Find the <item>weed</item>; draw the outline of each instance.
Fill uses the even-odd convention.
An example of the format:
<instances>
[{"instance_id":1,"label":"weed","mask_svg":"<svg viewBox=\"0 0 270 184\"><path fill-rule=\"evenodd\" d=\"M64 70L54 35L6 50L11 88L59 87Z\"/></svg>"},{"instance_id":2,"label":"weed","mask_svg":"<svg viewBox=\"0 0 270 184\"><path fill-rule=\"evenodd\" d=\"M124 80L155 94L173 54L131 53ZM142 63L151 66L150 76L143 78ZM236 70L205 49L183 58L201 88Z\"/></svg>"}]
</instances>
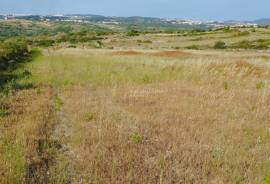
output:
<instances>
[{"instance_id":1,"label":"weed","mask_svg":"<svg viewBox=\"0 0 270 184\"><path fill-rule=\"evenodd\" d=\"M224 90L228 90L229 89L229 85L228 82L223 82L223 86Z\"/></svg>"},{"instance_id":2,"label":"weed","mask_svg":"<svg viewBox=\"0 0 270 184\"><path fill-rule=\"evenodd\" d=\"M9 115L10 111L9 107L5 105L0 105L0 117L3 117Z\"/></svg>"},{"instance_id":3,"label":"weed","mask_svg":"<svg viewBox=\"0 0 270 184\"><path fill-rule=\"evenodd\" d=\"M85 114L85 120L87 121L91 121L95 118L94 117L93 113L89 112Z\"/></svg>"},{"instance_id":4,"label":"weed","mask_svg":"<svg viewBox=\"0 0 270 184\"><path fill-rule=\"evenodd\" d=\"M64 103L63 102L57 95L54 100L55 104L55 108L58 112L60 110Z\"/></svg>"},{"instance_id":5,"label":"weed","mask_svg":"<svg viewBox=\"0 0 270 184\"><path fill-rule=\"evenodd\" d=\"M143 137L144 139L143 135L137 132L135 132L131 134L131 139L134 144L141 144L143 141Z\"/></svg>"},{"instance_id":6,"label":"weed","mask_svg":"<svg viewBox=\"0 0 270 184\"><path fill-rule=\"evenodd\" d=\"M256 84L256 89L259 89L257 90L265 88L266 85L265 82L262 81Z\"/></svg>"}]
</instances>

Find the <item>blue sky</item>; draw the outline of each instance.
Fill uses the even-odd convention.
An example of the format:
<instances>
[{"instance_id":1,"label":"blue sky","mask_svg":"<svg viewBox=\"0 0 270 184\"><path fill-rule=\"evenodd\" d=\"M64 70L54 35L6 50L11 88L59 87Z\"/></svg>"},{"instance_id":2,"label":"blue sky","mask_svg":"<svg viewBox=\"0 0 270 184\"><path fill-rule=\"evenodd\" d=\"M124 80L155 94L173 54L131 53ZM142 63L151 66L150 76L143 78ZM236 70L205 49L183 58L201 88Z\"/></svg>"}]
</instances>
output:
<instances>
[{"instance_id":1,"label":"blue sky","mask_svg":"<svg viewBox=\"0 0 270 184\"><path fill-rule=\"evenodd\" d=\"M117 16L148 16L168 18L189 18L199 20L252 20L260 18L270 18L270 0L196 0L0 0L0 13L18 13L41 14L54 14L59 13L63 14L68 13L84 13Z\"/></svg>"}]
</instances>

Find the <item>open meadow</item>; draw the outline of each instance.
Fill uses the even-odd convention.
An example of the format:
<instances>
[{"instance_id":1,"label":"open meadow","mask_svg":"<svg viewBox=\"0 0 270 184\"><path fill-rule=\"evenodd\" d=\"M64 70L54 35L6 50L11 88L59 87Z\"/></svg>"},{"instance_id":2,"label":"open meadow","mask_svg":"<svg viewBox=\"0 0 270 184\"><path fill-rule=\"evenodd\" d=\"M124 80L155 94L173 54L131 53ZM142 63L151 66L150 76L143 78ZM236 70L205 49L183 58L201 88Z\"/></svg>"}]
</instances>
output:
<instances>
[{"instance_id":1,"label":"open meadow","mask_svg":"<svg viewBox=\"0 0 270 184\"><path fill-rule=\"evenodd\" d=\"M12 89L6 97L1 98L0 119L0 183L163 183L269 183L270 179L270 124L270 92L270 53L266 51L198 50L182 50L138 49L126 50L67 48L58 49L48 48L42 50L40 55L15 70L16 78L7 84Z\"/></svg>"},{"instance_id":2,"label":"open meadow","mask_svg":"<svg viewBox=\"0 0 270 184\"><path fill-rule=\"evenodd\" d=\"M170 184L177 183L194 184L270 184L270 36L269 26L232 26L216 28L206 28L201 25L179 25L145 17L146 25L139 16L122 23L84 23L72 22L75 17L71 17L69 22L56 20L55 16L40 19L35 16L25 18L0 20L0 183L48 184L123 183L149 183Z\"/></svg>"}]
</instances>

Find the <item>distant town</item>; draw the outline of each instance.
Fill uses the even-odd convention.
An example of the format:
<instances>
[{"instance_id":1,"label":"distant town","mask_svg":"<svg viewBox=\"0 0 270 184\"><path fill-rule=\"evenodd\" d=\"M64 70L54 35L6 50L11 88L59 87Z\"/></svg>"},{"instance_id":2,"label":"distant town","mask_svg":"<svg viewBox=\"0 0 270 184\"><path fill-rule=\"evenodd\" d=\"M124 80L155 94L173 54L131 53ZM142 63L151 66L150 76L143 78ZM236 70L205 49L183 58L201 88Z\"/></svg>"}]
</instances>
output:
<instances>
[{"instance_id":1,"label":"distant town","mask_svg":"<svg viewBox=\"0 0 270 184\"><path fill-rule=\"evenodd\" d=\"M270 25L270 19L262 19L254 21L201 21L186 19L167 19L163 18L141 17L110 17L98 15L85 14L75 14L65 15L61 14L49 15L42 15L20 14L0 14L0 19L4 20L21 19L31 20L46 21L59 21L66 22L89 23L97 23L117 25L122 24L131 23L136 24L137 22L141 23L150 24L166 24L174 26L203 26L207 28L220 28L228 26L233 27L252 27L265 26Z\"/></svg>"}]
</instances>

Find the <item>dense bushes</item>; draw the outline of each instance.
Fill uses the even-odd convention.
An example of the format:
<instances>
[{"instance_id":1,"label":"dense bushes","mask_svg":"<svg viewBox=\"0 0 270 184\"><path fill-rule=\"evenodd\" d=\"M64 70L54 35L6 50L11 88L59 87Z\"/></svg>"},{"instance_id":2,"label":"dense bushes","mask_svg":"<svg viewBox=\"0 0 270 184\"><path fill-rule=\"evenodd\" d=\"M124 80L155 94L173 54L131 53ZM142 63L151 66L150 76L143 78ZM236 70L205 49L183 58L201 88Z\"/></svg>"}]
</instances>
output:
<instances>
[{"instance_id":1,"label":"dense bushes","mask_svg":"<svg viewBox=\"0 0 270 184\"><path fill-rule=\"evenodd\" d=\"M11 66L15 63L28 55L29 51L26 43L22 41L9 41L0 44L0 70L6 69L7 67Z\"/></svg>"},{"instance_id":2,"label":"dense bushes","mask_svg":"<svg viewBox=\"0 0 270 184\"><path fill-rule=\"evenodd\" d=\"M42 39L40 40L39 40L35 42L36 46L44 47L48 47L53 46L53 44L56 42L54 40L48 39Z\"/></svg>"}]
</instances>

